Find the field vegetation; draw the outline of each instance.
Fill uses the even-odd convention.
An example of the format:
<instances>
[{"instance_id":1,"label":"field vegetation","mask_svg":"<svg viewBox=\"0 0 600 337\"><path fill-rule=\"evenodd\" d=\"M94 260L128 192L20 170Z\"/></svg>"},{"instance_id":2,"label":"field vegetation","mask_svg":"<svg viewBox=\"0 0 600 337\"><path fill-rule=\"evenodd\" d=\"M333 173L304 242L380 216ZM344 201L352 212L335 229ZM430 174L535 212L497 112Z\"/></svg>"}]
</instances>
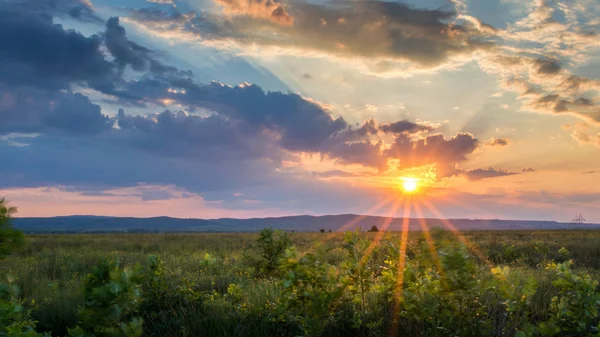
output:
<instances>
[{"instance_id":1,"label":"field vegetation","mask_svg":"<svg viewBox=\"0 0 600 337\"><path fill-rule=\"evenodd\" d=\"M467 232L456 233L434 229L430 232L393 233L379 232L288 233L267 229L258 234L112 234L34 235L24 238L9 226L8 212L5 207L0 226L0 336L70 336L74 337L135 336L515 336L599 336L600 294L597 281L600 275L600 231Z\"/></svg>"}]
</instances>

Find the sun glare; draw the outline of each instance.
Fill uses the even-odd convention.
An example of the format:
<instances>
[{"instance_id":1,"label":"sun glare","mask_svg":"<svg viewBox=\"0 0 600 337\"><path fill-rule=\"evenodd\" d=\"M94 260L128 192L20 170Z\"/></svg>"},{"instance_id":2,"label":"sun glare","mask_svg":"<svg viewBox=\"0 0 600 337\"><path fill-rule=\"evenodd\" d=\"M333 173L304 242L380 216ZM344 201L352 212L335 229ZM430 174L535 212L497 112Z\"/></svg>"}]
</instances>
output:
<instances>
[{"instance_id":1,"label":"sun glare","mask_svg":"<svg viewBox=\"0 0 600 337\"><path fill-rule=\"evenodd\" d=\"M409 193L414 193L418 188L418 180L414 178L402 178L402 188L404 192Z\"/></svg>"}]
</instances>

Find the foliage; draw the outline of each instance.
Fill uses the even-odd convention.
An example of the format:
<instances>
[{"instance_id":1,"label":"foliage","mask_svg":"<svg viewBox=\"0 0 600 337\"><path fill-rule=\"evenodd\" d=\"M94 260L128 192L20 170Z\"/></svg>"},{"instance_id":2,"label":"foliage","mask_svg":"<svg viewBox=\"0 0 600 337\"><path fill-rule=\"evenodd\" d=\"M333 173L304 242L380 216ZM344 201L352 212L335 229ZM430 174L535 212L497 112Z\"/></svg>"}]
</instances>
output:
<instances>
[{"instance_id":1,"label":"foliage","mask_svg":"<svg viewBox=\"0 0 600 337\"><path fill-rule=\"evenodd\" d=\"M290 246L291 242L286 233L280 230L274 230L270 228L265 228L259 233L259 237L257 241L258 246L261 252L262 260L260 261L259 270L265 273L270 273L276 270L279 264L279 260L284 256L285 252Z\"/></svg>"},{"instance_id":2,"label":"foliage","mask_svg":"<svg viewBox=\"0 0 600 337\"><path fill-rule=\"evenodd\" d=\"M598 314L600 305L600 294L598 291L598 281L594 280L589 274L582 273L578 273L572 270L572 262L568 261L564 263L551 263L546 268L554 277L552 284L558 289L558 294L552 298L550 309L550 319L540 324L538 329L542 335L551 336L564 332L568 333L574 336L600 336L600 319Z\"/></svg>"},{"instance_id":3,"label":"foliage","mask_svg":"<svg viewBox=\"0 0 600 337\"><path fill-rule=\"evenodd\" d=\"M353 232L324 235L317 233L296 233L291 237L274 230L266 230L259 234L213 234L47 235L30 237L28 246L0 262L0 275L15 275L0 287L0 336L45 336L47 330L55 336L84 337L121 336L330 336L432 336L510 336L527 337L560 336L584 337L598 336L600 300L598 281L600 274L600 232L469 232L458 234L434 229L430 234L411 232L408 238L393 232Z\"/></svg>"},{"instance_id":4,"label":"foliage","mask_svg":"<svg viewBox=\"0 0 600 337\"><path fill-rule=\"evenodd\" d=\"M295 248L286 250L285 259L280 268L286 274L281 283L283 290L281 305L282 312L299 323L306 336L322 336L328 321L333 320L334 306L337 300L341 297L343 289L339 279L339 274L336 268L326 263L320 253L311 253L301 254Z\"/></svg>"},{"instance_id":5,"label":"foliage","mask_svg":"<svg viewBox=\"0 0 600 337\"><path fill-rule=\"evenodd\" d=\"M24 308L24 302L19 297L19 289L13 282L12 278L8 277L7 284L0 283L0 337L50 337L50 335L36 332L35 328L36 322L30 317L30 311Z\"/></svg>"},{"instance_id":6,"label":"foliage","mask_svg":"<svg viewBox=\"0 0 600 337\"><path fill-rule=\"evenodd\" d=\"M10 253L24 245L24 237L22 232L13 228L11 225L10 220L11 216L17 211L16 208L7 206L5 199L0 199L0 260L6 258Z\"/></svg>"},{"instance_id":7,"label":"foliage","mask_svg":"<svg viewBox=\"0 0 600 337\"><path fill-rule=\"evenodd\" d=\"M84 281L84 292L85 306L80 313L81 325L87 331L98 337L127 337L142 336L142 319L134 315L140 302L141 296L138 274L140 273L139 268L132 270L120 268L118 262L113 262L105 259L93 268L93 272L87 275Z\"/></svg>"}]
</instances>

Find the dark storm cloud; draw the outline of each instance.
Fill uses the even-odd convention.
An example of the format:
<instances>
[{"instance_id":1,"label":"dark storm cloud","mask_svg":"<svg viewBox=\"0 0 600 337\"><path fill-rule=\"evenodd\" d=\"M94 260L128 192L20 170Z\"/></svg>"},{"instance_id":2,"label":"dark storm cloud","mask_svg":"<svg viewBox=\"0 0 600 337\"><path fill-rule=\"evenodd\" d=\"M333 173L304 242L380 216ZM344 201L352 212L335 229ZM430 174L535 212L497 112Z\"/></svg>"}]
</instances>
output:
<instances>
[{"instance_id":1,"label":"dark storm cloud","mask_svg":"<svg viewBox=\"0 0 600 337\"><path fill-rule=\"evenodd\" d=\"M249 160L264 158L268 158L279 161L283 155L281 150L273 139L259 130L237 120L223 118L217 114L206 117L191 115L181 112L176 113L167 110L156 115L142 116L136 116L126 115L121 109L118 116L118 124L124 137L135 146L151 152L173 157L191 157L215 162Z\"/></svg>"},{"instance_id":2,"label":"dark storm cloud","mask_svg":"<svg viewBox=\"0 0 600 337\"><path fill-rule=\"evenodd\" d=\"M12 86L17 85L24 85L55 90L68 87L70 83L86 82L92 85L104 82L111 78L113 70L112 64L106 60L100 50L101 39L94 35L86 37L72 30L66 30L61 26L53 23L52 17L40 14L31 14L25 15L18 12L0 11L0 40L2 44L0 51L0 81Z\"/></svg>"},{"instance_id":3,"label":"dark storm cloud","mask_svg":"<svg viewBox=\"0 0 600 337\"><path fill-rule=\"evenodd\" d=\"M0 133L19 132L41 132L58 130L71 134L93 135L98 134L111 128L113 124L108 117L102 114L100 106L92 103L87 96L77 93L67 93L59 92L51 93L37 89L17 88L10 88L6 86L0 85L1 92L0 97Z\"/></svg>"},{"instance_id":4,"label":"dark storm cloud","mask_svg":"<svg viewBox=\"0 0 600 337\"><path fill-rule=\"evenodd\" d=\"M105 41L107 48L113 57L121 72L129 65L134 71L148 71L159 74L170 73L191 76L191 72L182 72L174 67L165 65L156 59L155 53L149 49L129 40L126 35L126 30L119 23L119 17L111 17L106 24Z\"/></svg>"},{"instance_id":5,"label":"dark storm cloud","mask_svg":"<svg viewBox=\"0 0 600 337\"><path fill-rule=\"evenodd\" d=\"M495 169L491 167L487 168L476 169L467 171L462 171L462 175L464 175L468 180L475 181L485 179L498 177L519 174L517 173L502 169Z\"/></svg>"},{"instance_id":6,"label":"dark storm cloud","mask_svg":"<svg viewBox=\"0 0 600 337\"><path fill-rule=\"evenodd\" d=\"M86 22L102 23L104 21L97 16L96 16L90 2L81 0L0 0L0 10L9 10L15 12L34 14L49 14L55 16L75 19Z\"/></svg>"},{"instance_id":7,"label":"dark storm cloud","mask_svg":"<svg viewBox=\"0 0 600 337\"><path fill-rule=\"evenodd\" d=\"M260 86L246 83L234 87L214 82L208 85L198 84L190 79L171 78L167 80L156 79L132 83L128 90L134 94L148 99L165 98L172 99L191 108L203 108L218 112L220 115L239 120L254 128L270 130L279 134L281 146L290 151L318 152L329 142L332 136L347 129L349 125L342 117L334 118L318 103L306 99L297 94L276 92L265 92Z\"/></svg>"}]
</instances>

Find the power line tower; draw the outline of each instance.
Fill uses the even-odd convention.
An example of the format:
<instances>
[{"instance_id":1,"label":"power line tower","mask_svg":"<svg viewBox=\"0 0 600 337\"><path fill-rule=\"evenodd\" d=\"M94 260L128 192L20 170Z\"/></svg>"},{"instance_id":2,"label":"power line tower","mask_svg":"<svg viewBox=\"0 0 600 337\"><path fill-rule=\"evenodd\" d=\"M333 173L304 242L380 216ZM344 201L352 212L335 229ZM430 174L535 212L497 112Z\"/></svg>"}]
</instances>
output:
<instances>
[{"instance_id":1,"label":"power line tower","mask_svg":"<svg viewBox=\"0 0 600 337\"><path fill-rule=\"evenodd\" d=\"M586 222L586 219L582 216L581 212L579 215L575 217L572 221L572 223L582 224Z\"/></svg>"}]
</instances>

